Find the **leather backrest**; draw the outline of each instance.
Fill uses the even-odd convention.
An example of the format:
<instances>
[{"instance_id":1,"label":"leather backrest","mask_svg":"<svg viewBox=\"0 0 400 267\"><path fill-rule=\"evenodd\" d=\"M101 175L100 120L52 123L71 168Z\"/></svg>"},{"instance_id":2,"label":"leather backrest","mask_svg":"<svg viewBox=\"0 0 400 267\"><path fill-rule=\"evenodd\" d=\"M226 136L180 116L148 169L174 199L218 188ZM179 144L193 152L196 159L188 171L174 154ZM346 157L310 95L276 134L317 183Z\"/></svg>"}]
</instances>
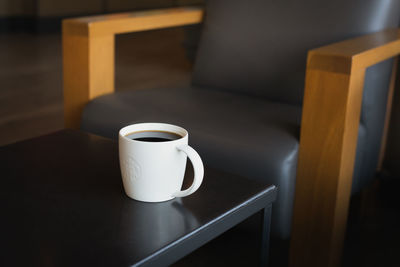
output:
<instances>
[{"instance_id":1,"label":"leather backrest","mask_svg":"<svg viewBox=\"0 0 400 267\"><path fill-rule=\"evenodd\" d=\"M199 86L231 91L264 97L270 100L291 103L302 104L307 50L363 34L378 31L385 28L395 27L399 26L400 0L394 0L245 0L211 0L206 2L206 14L198 52L194 69L193 84Z\"/></svg>"},{"instance_id":2,"label":"leather backrest","mask_svg":"<svg viewBox=\"0 0 400 267\"><path fill-rule=\"evenodd\" d=\"M197 86L263 97L269 100L301 105L303 96L307 51L313 48L365 34L399 26L400 18L400 0L254 0L208 0L206 4L206 15L194 69L193 84ZM366 132L363 144L359 140L356 159L361 163L355 170L353 184L353 192L358 191L374 177L381 143L392 64L391 59L366 69L361 116L361 123Z\"/></svg>"}]
</instances>

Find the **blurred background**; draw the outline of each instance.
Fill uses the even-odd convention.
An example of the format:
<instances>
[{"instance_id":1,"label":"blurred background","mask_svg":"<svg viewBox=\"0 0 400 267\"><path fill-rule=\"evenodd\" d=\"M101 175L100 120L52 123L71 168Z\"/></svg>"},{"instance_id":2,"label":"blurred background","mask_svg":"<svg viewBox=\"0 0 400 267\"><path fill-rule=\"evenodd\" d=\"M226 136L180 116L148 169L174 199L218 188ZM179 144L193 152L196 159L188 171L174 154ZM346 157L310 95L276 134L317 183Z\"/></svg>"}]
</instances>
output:
<instances>
[{"instance_id":1,"label":"blurred background","mask_svg":"<svg viewBox=\"0 0 400 267\"><path fill-rule=\"evenodd\" d=\"M133 1L109 0L0 0L0 145L4 145L9 143L45 134L63 128L62 54L61 41L61 22L63 18L119 12L202 4L202 0L137 0ZM173 28L165 30L150 31L116 36L116 90L141 89L164 86L173 87L189 83L194 50L197 42L196 34L198 30L192 30L193 26L184 28Z\"/></svg>"},{"instance_id":2,"label":"blurred background","mask_svg":"<svg viewBox=\"0 0 400 267\"><path fill-rule=\"evenodd\" d=\"M63 128L61 40L61 22L63 18L99 14L192 5L203 5L204 0L84 0L0 0L0 145L6 144L54 131ZM189 83L194 52L198 41L198 29L192 26L188 27L120 35L116 36L116 90L141 89L156 87L173 87ZM387 147L383 166L386 173L393 176L400 176L400 97L400 91L396 90Z\"/></svg>"}]
</instances>

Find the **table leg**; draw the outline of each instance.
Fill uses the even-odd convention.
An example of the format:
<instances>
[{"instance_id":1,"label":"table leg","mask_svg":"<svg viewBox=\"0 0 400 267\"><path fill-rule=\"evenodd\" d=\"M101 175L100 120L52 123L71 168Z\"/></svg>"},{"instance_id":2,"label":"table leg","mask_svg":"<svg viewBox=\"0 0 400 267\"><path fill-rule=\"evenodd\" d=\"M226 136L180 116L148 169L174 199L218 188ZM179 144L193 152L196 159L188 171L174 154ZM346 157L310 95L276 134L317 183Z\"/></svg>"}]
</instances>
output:
<instances>
[{"instance_id":1,"label":"table leg","mask_svg":"<svg viewBox=\"0 0 400 267\"><path fill-rule=\"evenodd\" d=\"M261 224L261 235L262 233L261 240L261 251L260 266L266 266L268 265L269 247L270 233L271 217L272 205L270 205L261 210L262 215Z\"/></svg>"}]
</instances>

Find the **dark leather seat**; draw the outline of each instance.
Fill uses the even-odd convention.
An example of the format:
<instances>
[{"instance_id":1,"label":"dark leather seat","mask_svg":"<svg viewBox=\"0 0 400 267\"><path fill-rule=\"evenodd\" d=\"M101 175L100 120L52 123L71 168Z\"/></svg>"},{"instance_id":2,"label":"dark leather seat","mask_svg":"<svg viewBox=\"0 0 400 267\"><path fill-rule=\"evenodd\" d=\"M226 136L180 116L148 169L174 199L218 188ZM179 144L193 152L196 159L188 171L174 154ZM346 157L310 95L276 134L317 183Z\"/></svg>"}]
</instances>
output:
<instances>
[{"instance_id":1,"label":"dark leather seat","mask_svg":"<svg viewBox=\"0 0 400 267\"><path fill-rule=\"evenodd\" d=\"M244 176L259 180L266 180L278 186L279 192L276 204L279 208L274 210L274 232L281 237L288 237L290 229L290 220L294 194L301 113L301 107L297 105L279 103L256 98L219 91L196 88L187 88L173 89L164 88L148 90L135 90L122 92L97 98L87 105L82 118L82 130L92 132L113 139L117 139L119 129L126 125L142 122L160 121L184 126L189 131L190 143L201 155L207 165ZM364 143L365 137L364 125L360 125L360 132L359 142ZM357 161L355 171L359 175L361 161Z\"/></svg>"},{"instance_id":2,"label":"dark leather seat","mask_svg":"<svg viewBox=\"0 0 400 267\"><path fill-rule=\"evenodd\" d=\"M233 1L215 0L207 2L206 15L194 70L192 88L120 92L100 97L89 103L84 110L81 129L115 139L119 129L125 125L137 122L152 121L168 122L186 127L190 134L190 143L197 149L207 164L254 179L264 180L279 185L279 196L273 211L273 235L283 239L289 238L295 182L300 121L307 51L312 48L359 35L399 25L400 1L354 0L322 1L318 0L296 1ZM385 115L392 61L388 60L367 69L353 183L353 192L357 192L373 178L377 163Z\"/></svg>"}]
</instances>

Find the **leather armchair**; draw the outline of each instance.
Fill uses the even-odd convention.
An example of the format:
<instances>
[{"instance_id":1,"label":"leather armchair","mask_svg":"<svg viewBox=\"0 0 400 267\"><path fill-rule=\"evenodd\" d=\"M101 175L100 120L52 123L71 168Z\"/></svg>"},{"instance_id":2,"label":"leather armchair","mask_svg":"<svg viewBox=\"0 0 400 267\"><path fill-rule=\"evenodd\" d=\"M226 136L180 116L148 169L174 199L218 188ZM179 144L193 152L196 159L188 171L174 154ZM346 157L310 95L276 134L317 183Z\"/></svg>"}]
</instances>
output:
<instances>
[{"instance_id":1,"label":"leather armchair","mask_svg":"<svg viewBox=\"0 0 400 267\"><path fill-rule=\"evenodd\" d=\"M193 7L97 16L64 20L63 25L64 92L65 125L115 139L119 129L128 124L146 121L158 121L181 125L190 131L190 143L202 156L206 164L253 179L267 181L279 186L279 195L273 210L272 234L281 239L287 239L291 236L291 264L296 265L334 266L338 264L344 235L350 194L360 190L373 178L378 162L385 122L388 96L393 88L392 60L400 51L400 36L398 28L400 19L400 1L363 0L315 1L232 1L215 0L207 2L201 38L195 62L192 84L189 88L156 88L151 90L114 93L114 35L122 33L202 23L204 9Z\"/></svg>"}]
</instances>

